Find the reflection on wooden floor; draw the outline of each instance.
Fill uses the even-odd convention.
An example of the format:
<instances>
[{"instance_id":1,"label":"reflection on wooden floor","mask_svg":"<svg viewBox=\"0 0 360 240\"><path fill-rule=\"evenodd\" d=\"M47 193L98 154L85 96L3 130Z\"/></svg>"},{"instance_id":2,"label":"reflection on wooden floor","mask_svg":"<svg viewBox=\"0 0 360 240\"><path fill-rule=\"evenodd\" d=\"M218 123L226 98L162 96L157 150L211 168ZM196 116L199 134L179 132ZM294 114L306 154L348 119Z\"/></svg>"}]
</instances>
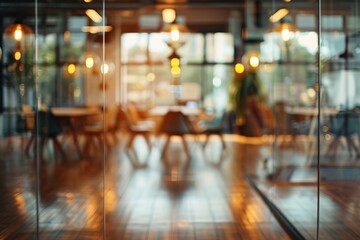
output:
<instances>
[{"instance_id":1,"label":"reflection on wooden floor","mask_svg":"<svg viewBox=\"0 0 360 240\"><path fill-rule=\"evenodd\" d=\"M179 141L173 141L165 157L169 164L164 164L160 157L159 143L155 144L150 153L140 138L135 144L137 155L124 151L124 137L119 135L120 141L114 145L110 152L98 153L96 157L78 160L76 152L70 141L66 146L67 160L63 161L54 158L55 154L47 153L45 162L41 163L37 180L34 160L23 155L24 141L17 137L9 139L4 137L1 142L0 179L0 239L36 239L37 216L39 216L39 239L140 239L290 239L276 221L260 198L244 178L246 174L254 174L258 168L256 159L261 159L260 145L254 144L246 145L230 136L226 138L227 144L226 152L222 153L221 141L211 140L203 153L200 146L193 142L189 144L192 157L190 164L186 167L186 156ZM144 164L132 164L135 158ZM36 186L40 182L38 194ZM37 209L37 197L40 201ZM106 160L102 161L104 155Z\"/></svg>"}]
</instances>

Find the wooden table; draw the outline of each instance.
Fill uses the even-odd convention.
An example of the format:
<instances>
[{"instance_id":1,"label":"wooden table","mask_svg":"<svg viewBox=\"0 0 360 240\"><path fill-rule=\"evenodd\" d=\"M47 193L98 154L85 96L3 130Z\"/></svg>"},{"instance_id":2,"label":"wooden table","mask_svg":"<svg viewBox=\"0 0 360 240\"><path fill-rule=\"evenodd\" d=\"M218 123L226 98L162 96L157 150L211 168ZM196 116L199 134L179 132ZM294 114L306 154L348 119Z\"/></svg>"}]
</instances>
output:
<instances>
[{"instance_id":1,"label":"wooden table","mask_svg":"<svg viewBox=\"0 0 360 240\"><path fill-rule=\"evenodd\" d=\"M82 157L82 153L79 142L78 137L78 128L75 124L75 122L77 122L81 121L81 118L90 117L88 116L93 116L103 113L99 110L89 108L69 107L53 107L55 108L51 108L51 112L60 120L61 124L69 128L70 131L75 145L76 151L77 151L80 158Z\"/></svg>"},{"instance_id":2,"label":"wooden table","mask_svg":"<svg viewBox=\"0 0 360 240\"><path fill-rule=\"evenodd\" d=\"M318 108L314 107L304 107L298 106L290 107L292 106L287 106L285 107L285 111L287 114L296 115L317 116L318 114ZM339 111L340 110L334 107L320 107L320 114L331 115L336 115Z\"/></svg>"},{"instance_id":3,"label":"wooden table","mask_svg":"<svg viewBox=\"0 0 360 240\"><path fill-rule=\"evenodd\" d=\"M195 108L188 107L184 106L157 106L153 108L149 111L150 116L160 117L158 116L163 116L169 111L180 111L185 115L190 117L193 116L198 116L199 114L199 109Z\"/></svg>"}]
</instances>

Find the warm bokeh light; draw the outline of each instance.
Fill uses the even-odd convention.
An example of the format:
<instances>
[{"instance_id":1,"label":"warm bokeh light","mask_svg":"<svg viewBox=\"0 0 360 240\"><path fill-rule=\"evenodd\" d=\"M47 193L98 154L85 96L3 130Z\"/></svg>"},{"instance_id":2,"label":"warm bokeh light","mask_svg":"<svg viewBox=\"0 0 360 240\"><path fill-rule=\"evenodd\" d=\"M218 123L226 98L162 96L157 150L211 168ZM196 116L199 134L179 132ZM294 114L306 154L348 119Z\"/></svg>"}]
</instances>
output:
<instances>
[{"instance_id":1,"label":"warm bokeh light","mask_svg":"<svg viewBox=\"0 0 360 240\"><path fill-rule=\"evenodd\" d=\"M154 81L156 77L154 73L148 73L146 77L149 82L153 82Z\"/></svg>"},{"instance_id":2,"label":"warm bokeh light","mask_svg":"<svg viewBox=\"0 0 360 240\"><path fill-rule=\"evenodd\" d=\"M170 63L171 65L171 66L175 67L180 65L180 59L178 58L172 58Z\"/></svg>"},{"instance_id":3,"label":"warm bokeh light","mask_svg":"<svg viewBox=\"0 0 360 240\"><path fill-rule=\"evenodd\" d=\"M94 65L94 58L90 56L86 58L85 63L86 67L88 68L92 68Z\"/></svg>"},{"instance_id":4,"label":"warm bokeh light","mask_svg":"<svg viewBox=\"0 0 360 240\"><path fill-rule=\"evenodd\" d=\"M251 56L249 60L249 62L250 66L254 68L258 67L260 62L258 57L256 56Z\"/></svg>"},{"instance_id":5,"label":"warm bokeh light","mask_svg":"<svg viewBox=\"0 0 360 240\"><path fill-rule=\"evenodd\" d=\"M101 65L101 73L103 74L107 74L109 71L109 65L105 63Z\"/></svg>"},{"instance_id":6,"label":"warm bokeh light","mask_svg":"<svg viewBox=\"0 0 360 240\"><path fill-rule=\"evenodd\" d=\"M92 9L87 9L85 12L88 17L94 22L99 23L102 21L102 17L101 16L96 10Z\"/></svg>"},{"instance_id":7,"label":"warm bokeh light","mask_svg":"<svg viewBox=\"0 0 360 240\"><path fill-rule=\"evenodd\" d=\"M173 9L163 9L162 12L162 16L163 22L168 23L173 23L176 18L176 11Z\"/></svg>"},{"instance_id":8,"label":"warm bokeh light","mask_svg":"<svg viewBox=\"0 0 360 240\"><path fill-rule=\"evenodd\" d=\"M288 16L289 10L285 8L283 8L278 10L275 13L269 17L269 21L273 23L277 22L284 18L287 14Z\"/></svg>"},{"instance_id":9,"label":"warm bokeh light","mask_svg":"<svg viewBox=\"0 0 360 240\"><path fill-rule=\"evenodd\" d=\"M180 67L176 66L175 66L171 68L171 74L175 76L179 76L181 72L181 71Z\"/></svg>"},{"instance_id":10,"label":"warm bokeh light","mask_svg":"<svg viewBox=\"0 0 360 240\"><path fill-rule=\"evenodd\" d=\"M165 26L161 29L161 33L162 37L169 47L174 48L172 49L177 49L183 46L187 41L190 37L190 32L189 30L185 25L172 23L173 24L165 24Z\"/></svg>"},{"instance_id":11,"label":"warm bokeh light","mask_svg":"<svg viewBox=\"0 0 360 240\"><path fill-rule=\"evenodd\" d=\"M112 31L112 26L85 26L83 27L82 28L82 32L85 32L93 34L104 32L108 32Z\"/></svg>"},{"instance_id":12,"label":"warm bokeh light","mask_svg":"<svg viewBox=\"0 0 360 240\"><path fill-rule=\"evenodd\" d=\"M290 31L287 29L283 29L281 32L281 38L284 40L282 41L286 41L290 40Z\"/></svg>"},{"instance_id":13,"label":"warm bokeh light","mask_svg":"<svg viewBox=\"0 0 360 240\"><path fill-rule=\"evenodd\" d=\"M235 66L235 72L239 74L243 73L245 69L244 65L241 63L237 63Z\"/></svg>"},{"instance_id":14,"label":"warm bokeh light","mask_svg":"<svg viewBox=\"0 0 360 240\"><path fill-rule=\"evenodd\" d=\"M17 61L21 59L21 52L20 51L16 51L14 54L14 59L17 60Z\"/></svg>"},{"instance_id":15,"label":"warm bokeh light","mask_svg":"<svg viewBox=\"0 0 360 240\"><path fill-rule=\"evenodd\" d=\"M3 35L3 39L4 45L5 45L10 49L14 50L18 50L20 48L27 48L32 46L33 41L33 34L32 29L28 26L24 24L15 23L7 26L4 30Z\"/></svg>"},{"instance_id":16,"label":"warm bokeh light","mask_svg":"<svg viewBox=\"0 0 360 240\"><path fill-rule=\"evenodd\" d=\"M178 29L172 29L170 35L171 33L171 41L179 41L180 37L180 33Z\"/></svg>"},{"instance_id":17,"label":"warm bokeh light","mask_svg":"<svg viewBox=\"0 0 360 240\"><path fill-rule=\"evenodd\" d=\"M76 70L76 68L75 64L69 64L67 68L69 74L74 74Z\"/></svg>"},{"instance_id":18,"label":"warm bokeh light","mask_svg":"<svg viewBox=\"0 0 360 240\"><path fill-rule=\"evenodd\" d=\"M14 39L17 41L21 41L23 33L22 35L22 32L21 27L22 26L18 25L16 30L14 32Z\"/></svg>"}]
</instances>

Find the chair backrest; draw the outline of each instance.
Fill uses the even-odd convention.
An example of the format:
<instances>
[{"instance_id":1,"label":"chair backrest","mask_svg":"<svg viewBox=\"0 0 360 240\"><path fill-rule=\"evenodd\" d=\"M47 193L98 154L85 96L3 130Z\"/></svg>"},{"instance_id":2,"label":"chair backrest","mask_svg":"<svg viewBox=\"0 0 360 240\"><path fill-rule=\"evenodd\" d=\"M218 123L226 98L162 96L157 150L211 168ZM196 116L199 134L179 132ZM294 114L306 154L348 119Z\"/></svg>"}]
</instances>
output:
<instances>
[{"instance_id":1,"label":"chair backrest","mask_svg":"<svg viewBox=\"0 0 360 240\"><path fill-rule=\"evenodd\" d=\"M34 129L35 121L35 115L34 111L29 105L25 104L22 105L22 110L25 115L25 119L26 127L27 130L32 130Z\"/></svg>"},{"instance_id":2,"label":"chair backrest","mask_svg":"<svg viewBox=\"0 0 360 240\"><path fill-rule=\"evenodd\" d=\"M159 128L159 133L171 134L176 135L181 135L191 133L191 129L190 124L186 116L180 111L170 111L165 114L164 118L163 118Z\"/></svg>"},{"instance_id":3,"label":"chair backrest","mask_svg":"<svg viewBox=\"0 0 360 240\"><path fill-rule=\"evenodd\" d=\"M121 106L119 106L117 110L116 119L116 124L118 129L131 129L131 128L132 122L131 124L130 118L127 112L127 108L126 110L125 107Z\"/></svg>"},{"instance_id":4,"label":"chair backrest","mask_svg":"<svg viewBox=\"0 0 360 240\"><path fill-rule=\"evenodd\" d=\"M134 125L138 124L139 118L139 116L135 105L131 103L128 103L126 107L126 111L128 115L128 117L132 125Z\"/></svg>"},{"instance_id":5,"label":"chair backrest","mask_svg":"<svg viewBox=\"0 0 360 240\"><path fill-rule=\"evenodd\" d=\"M116 105L110 105L106 110L105 116L106 120L105 124L107 125L105 126L107 130L114 130L116 128L117 114L118 109Z\"/></svg>"},{"instance_id":6,"label":"chair backrest","mask_svg":"<svg viewBox=\"0 0 360 240\"><path fill-rule=\"evenodd\" d=\"M359 122L359 117L357 113L349 112L344 112L340 111L336 116L334 116L331 122L330 128L330 132L331 132L338 136L349 136L349 135L357 133L358 134L360 129L359 126L360 120Z\"/></svg>"},{"instance_id":7,"label":"chair backrest","mask_svg":"<svg viewBox=\"0 0 360 240\"><path fill-rule=\"evenodd\" d=\"M98 114L86 116L83 120L82 123L85 125L90 125L88 126L100 124L103 122L103 114L100 107L98 105L94 105L88 104L90 105L86 105L86 108L96 111L98 111Z\"/></svg>"},{"instance_id":8,"label":"chair backrest","mask_svg":"<svg viewBox=\"0 0 360 240\"><path fill-rule=\"evenodd\" d=\"M42 111L39 111L37 116L38 126L38 135L42 137L54 137L58 135L62 132L62 128L58 120L53 114L49 109L49 111L45 111L41 110Z\"/></svg>"}]
</instances>

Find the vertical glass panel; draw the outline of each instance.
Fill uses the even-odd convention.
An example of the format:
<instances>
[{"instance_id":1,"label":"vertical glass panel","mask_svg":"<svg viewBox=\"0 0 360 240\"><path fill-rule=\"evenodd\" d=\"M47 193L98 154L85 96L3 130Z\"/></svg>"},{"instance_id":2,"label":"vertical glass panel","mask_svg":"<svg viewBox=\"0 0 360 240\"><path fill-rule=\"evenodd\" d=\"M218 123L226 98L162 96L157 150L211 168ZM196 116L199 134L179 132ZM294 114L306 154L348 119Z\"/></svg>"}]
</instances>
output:
<instances>
[{"instance_id":1,"label":"vertical glass panel","mask_svg":"<svg viewBox=\"0 0 360 240\"><path fill-rule=\"evenodd\" d=\"M32 144L31 150L27 151L30 139L34 132L34 126L35 118L34 107L36 102L35 89L35 75L34 70L36 61L35 56L35 21L36 17L33 8L31 10L13 3L10 8L4 8L0 6L1 31L0 46L2 51L2 55L0 63L1 73L1 96L0 135L0 167L1 171L0 192L0 239L35 239L37 231L37 222L39 210L37 205L38 197L37 167ZM5 13L8 11L23 12L28 12L20 21L12 17L18 14L9 15Z\"/></svg>"},{"instance_id":2,"label":"vertical glass panel","mask_svg":"<svg viewBox=\"0 0 360 240\"><path fill-rule=\"evenodd\" d=\"M51 5L43 3L38 5L37 40L37 104L32 106L36 111L36 122L38 131L36 132L38 175L39 196L38 201L39 210L38 214L40 239L51 239L58 238L67 239L76 237L82 239L91 237L100 239L103 235L104 202L103 191L104 187L103 172L104 153L105 149L103 120L105 115L104 106L104 72L102 27L105 17L99 4L81 2L73 3L68 2L69 7L63 9L63 3L59 1L53 1ZM85 13L87 9L91 9L101 18L97 22ZM101 28L88 30L88 26ZM76 8L85 9L80 11Z\"/></svg>"},{"instance_id":3,"label":"vertical glass panel","mask_svg":"<svg viewBox=\"0 0 360 240\"><path fill-rule=\"evenodd\" d=\"M360 152L359 147L359 99L360 87L358 81L360 76L358 51L360 26L358 21L360 9L358 0L345 3L334 3L322 2L321 11L332 17L322 19L320 61L320 78L321 82L320 99L320 136L319 140L320 148L320 173L319 177L320 183L320 213L319 217L320 239L325 239L334 233L340 238L357 238L360 230L355 227L358 217L356 207L359 203L357 196L359 192L358 184L360 173L357 163ZM338 223L337 219L343 219Z\"/></svg>"},{"instance_id":4,"label":"vertical glass panel","mask_svg":"<svg viewBox=\"0 0 360 240\"><path fill-rule=\"evenodd\" d=\"M280 1L274 0L269 11L267 30L262 33L263 38L258 41L254 41L245 48L245 53L242 59L245 66L251 66L259 62L255 57L260 58L260 63L256 70L248 72L246 76L238 76L243 82L239 85L252 86L251 82L258 81L257 85L248 88L245 106L252 103L247 112L243 113L242 118L237 118L238 130L249 135L262 136L262 142L255 169L249 169L249 174L257 177L255 181L258 189L270 201L270 205L288 224L290 230L306 239L317 239L317 161L316 142L318 138L317 129L318 122L317 117L318 108L317 101L318 88L317 79L317 56L318 46L317 11L318 7L316 2L308 2L303 5L307 10L303 13L294 1Z\"/></svg>"}]
</instances>

